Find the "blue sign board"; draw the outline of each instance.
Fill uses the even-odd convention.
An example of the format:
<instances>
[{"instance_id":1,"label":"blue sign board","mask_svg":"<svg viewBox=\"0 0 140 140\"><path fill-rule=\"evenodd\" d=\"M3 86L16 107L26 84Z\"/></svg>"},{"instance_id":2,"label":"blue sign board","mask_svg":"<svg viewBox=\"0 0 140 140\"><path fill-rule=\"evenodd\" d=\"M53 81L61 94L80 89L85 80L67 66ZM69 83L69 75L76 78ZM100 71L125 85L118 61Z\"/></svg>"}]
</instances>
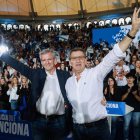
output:
<instances>
[{"instance_id":1,"label":"blue sign board","mask_svg":"<svg viewBox=\"0 0 140 140\"><path fill-rule=\"evenodd\" d=\"M110 114L114 115L118 115L122 116L125 115L125 102L117 102L111 101L107 101L106 110L107 108L107 113Z\"/></svg>"},{"instance_id":2,"label":"blue sign board","mask_svg":"<svg viewBox=\"0 0 140 140\"><path fill-rule=\"evenodd\" d=\"M27 121L21 120L20 117L20 112L16 111L8 110L0 110L0 140L32 140L33 138L32 139L32 134L31 123ZM70 136L65 139L66 140L73 140L72 136Z\"/></svg>"},{"instance_id":3,"label":"blue sign board","mask_svg":"<svg viewBox=\"0 0 140 140\"><path fill-rule=\"evenodd\" d=\"M0 110L0 139L9 140L32 140L31 130L31 126L30 122L20 120L20 113L18 111L6 110Z\"/></svg>"}]
</instances>

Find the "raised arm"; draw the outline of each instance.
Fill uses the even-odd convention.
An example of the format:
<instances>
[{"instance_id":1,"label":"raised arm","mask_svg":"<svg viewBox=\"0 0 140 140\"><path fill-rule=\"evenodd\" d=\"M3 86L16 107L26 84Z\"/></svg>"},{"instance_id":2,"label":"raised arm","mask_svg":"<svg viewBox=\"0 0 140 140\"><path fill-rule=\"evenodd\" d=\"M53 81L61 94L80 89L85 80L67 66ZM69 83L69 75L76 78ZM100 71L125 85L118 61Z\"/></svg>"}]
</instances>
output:
<instances>
[{"instance_id":1,"label":"raised arm","mask_svg":"<svg viewBox=\"0 0 140 140\"><path fill-rule=\"evenodd\" d=\"M130 32L129 31L128 35L125 36L121 42L119 42L119 46L122 51L125 52L128 48L133 39L138 31L140 27L140 18L137 16L139 16L140 8L139 9L135 8L133 13L132 20L132 26Z\"/></svg>"},{"instance_id":2,"label":"raised arm","mask_svg":"<svg viewBox=\"0 0 140 140\"><path fill-rule=\"evenodd\" d=\"M0 59L0 60L5 62L5 63L9 65L16 70L26 77L31 80L33 76L33 70L27 66L17 60L9 55L8 53L3 53L5 54L1 54Z\"/></svg>"}]
</instances>

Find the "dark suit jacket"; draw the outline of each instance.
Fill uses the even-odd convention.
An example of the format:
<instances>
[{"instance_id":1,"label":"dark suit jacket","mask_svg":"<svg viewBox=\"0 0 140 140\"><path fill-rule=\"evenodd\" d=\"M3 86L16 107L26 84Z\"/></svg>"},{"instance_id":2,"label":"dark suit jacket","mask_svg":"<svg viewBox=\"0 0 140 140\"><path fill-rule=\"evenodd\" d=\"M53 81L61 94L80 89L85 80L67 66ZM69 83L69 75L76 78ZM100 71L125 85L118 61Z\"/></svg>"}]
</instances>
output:
<instances>
[{"instance_id":1,"label":"dark suit jacket","mask_svg":"<svg viewBox=\"0 0 140 140\"><path fill-rule=\"evenodd\" d=\"M18 61L9 55L7 54L3 54L0 58L0 60L4 61L6 63L12 67L26 77L31 81L31 92L29 100L28 109L29 115L28 113L29 118L28 119L32 120L36 119L38 112L37 114L36 107L36 102L39 98L41 95L44 85L46 78L46 73L44 69L34 69L30 68L22 63ZM70 74L68 72L60 70L56 70L57 75L60 86L61 91L63 95L66 95L65 85L66 81L70 76Z\"/></svg>"}]
</instances>

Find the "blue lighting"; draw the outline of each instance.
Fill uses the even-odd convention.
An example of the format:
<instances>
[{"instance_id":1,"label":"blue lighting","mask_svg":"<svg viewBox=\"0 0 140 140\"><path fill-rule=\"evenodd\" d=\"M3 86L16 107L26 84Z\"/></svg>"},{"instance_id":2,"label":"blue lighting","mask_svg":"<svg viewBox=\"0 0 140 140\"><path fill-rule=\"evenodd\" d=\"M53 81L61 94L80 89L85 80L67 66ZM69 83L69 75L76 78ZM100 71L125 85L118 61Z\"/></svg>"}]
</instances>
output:
<instances>
[{"instance_id":1,"label":"blue lighting","mask_svg":"<svg viewBox=\"0 0 140 140\"><path fill-rule=\"evenodd\" d=\"M58 24L60 24L64 22L66 20L62 19L57 19L53 21L53 23Z\"/></svg>"},{"instance_id":2,"label":"blue lighting","mask_svg":"<svg viewBox=\"0 0 140 140\"><path fill-rule=\"evenodd\" d=\"M14 23L18 22L14 19L0 19L0 23L8 24L9 23Z\"/></svg>"}]
</instances>

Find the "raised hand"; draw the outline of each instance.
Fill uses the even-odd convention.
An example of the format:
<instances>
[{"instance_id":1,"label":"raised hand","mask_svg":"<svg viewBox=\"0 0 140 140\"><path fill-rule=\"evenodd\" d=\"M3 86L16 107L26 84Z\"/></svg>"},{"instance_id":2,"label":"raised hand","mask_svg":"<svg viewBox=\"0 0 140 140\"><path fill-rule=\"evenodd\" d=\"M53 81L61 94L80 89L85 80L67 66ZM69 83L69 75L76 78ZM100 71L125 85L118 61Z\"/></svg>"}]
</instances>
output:
<instances>
[{"instance_id":1,"label":"raised hand","mask_svg":"<svg viewBox=\"0 0 140 140\"><path fill-rule=\"evenodd\" d=\"M133 13L132 20L132 25L131 29L127 35L125 35L127 36L123 38L122 41L119 42L119 46L123 53L124 52L128 49L128 48L130 45L132 41L135 37L135 36L138 31L140 27L140 17L139 19L140 7L139 9L135 8Z\"/></svg>"},{"instance_id":2,"label":"raised hand","mask_svg":"<svg viewBox=\"0 0 140 140\"><path fill-rule=\"evenodd\" d=\"M140 26L140 20L139 16L140 12L140 7L139 9L135 8L133 13L132 22L132 30L133 30L137 32L139 30Z\"/></svg>"}]
</instances>

